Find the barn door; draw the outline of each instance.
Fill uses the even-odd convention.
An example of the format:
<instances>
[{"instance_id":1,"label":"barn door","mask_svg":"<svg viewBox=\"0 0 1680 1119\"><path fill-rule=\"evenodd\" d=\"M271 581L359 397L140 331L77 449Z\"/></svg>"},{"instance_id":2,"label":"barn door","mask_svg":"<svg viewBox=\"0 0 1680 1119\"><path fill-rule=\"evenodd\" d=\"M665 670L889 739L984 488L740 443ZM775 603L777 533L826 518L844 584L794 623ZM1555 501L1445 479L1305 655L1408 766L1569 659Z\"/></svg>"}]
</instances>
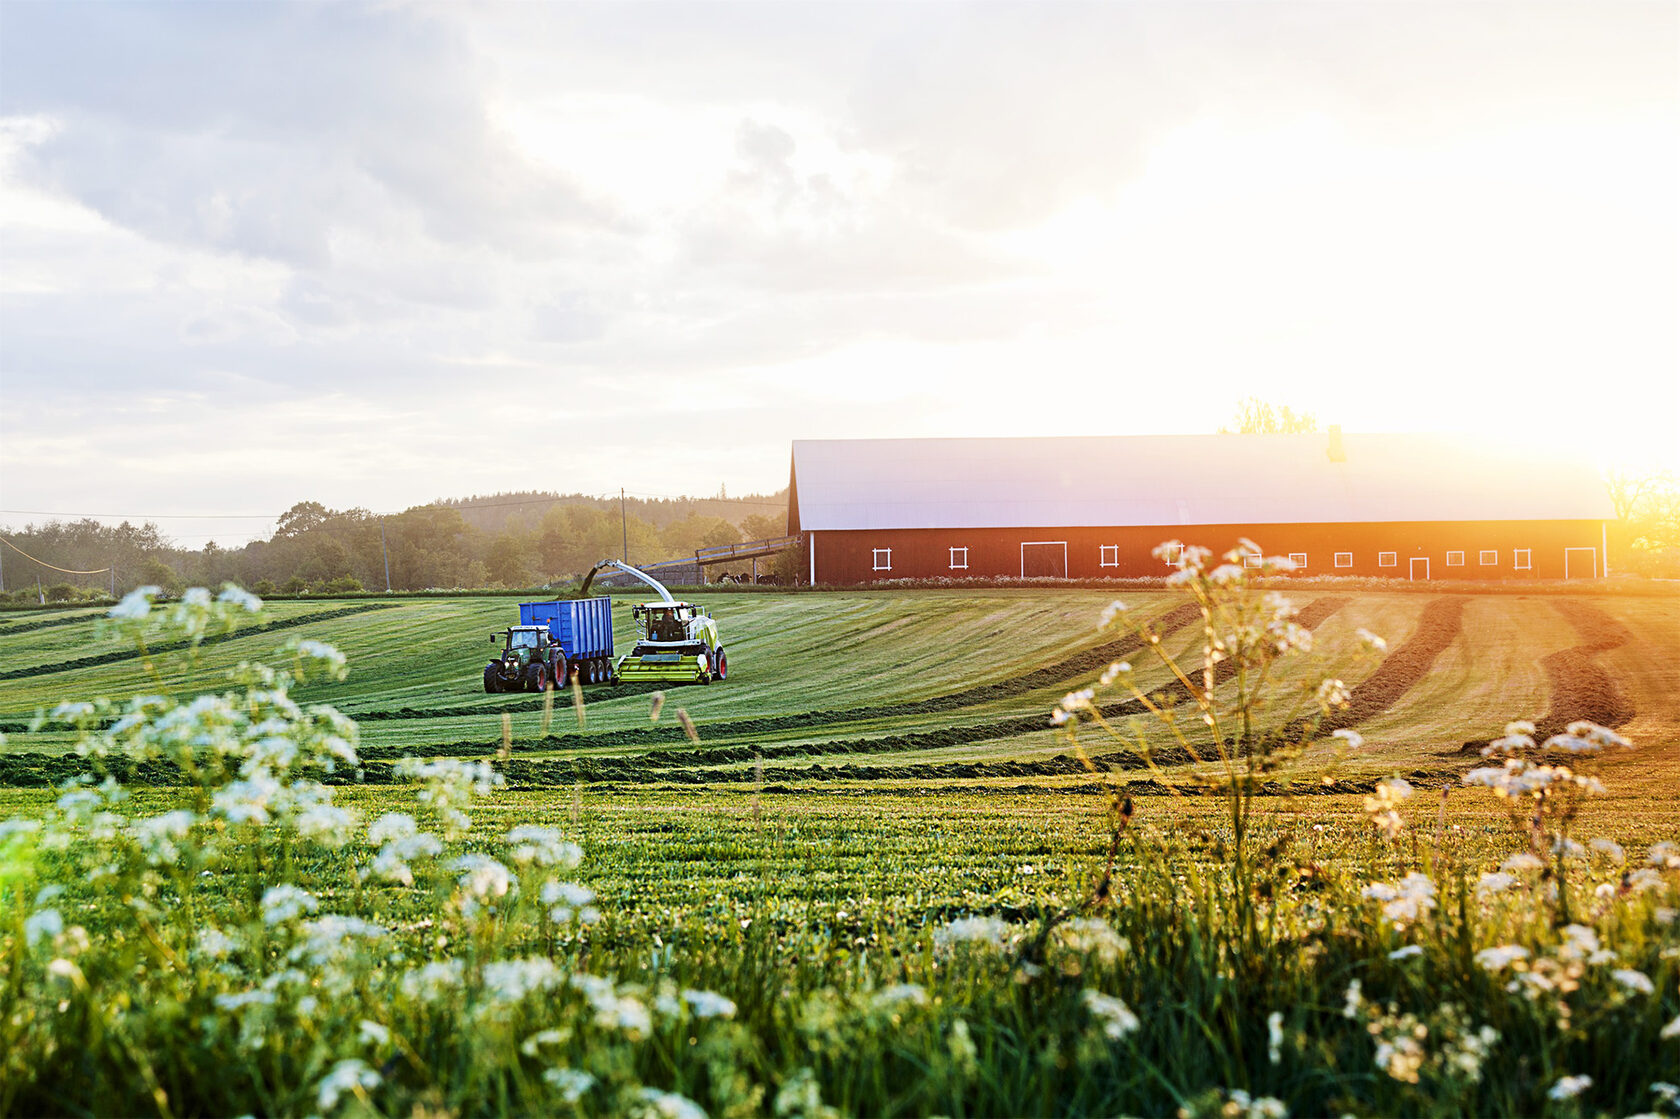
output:
<instances>
[{"instance_id":1,"label":"barn door","mask_svg":"<svg viewBox=\"0 0 1680 1119\"><path fill-rule=\"evenodd\" d=\"M1409 578L1414 581L1419 580L1426 581L1430 578L1428 557L1411 557L1409 561Z\"/></svg>"},{"instance_id":2,"label":"barn door","mask_svg":"<svg viewBox=\"0 0 1680 1119\"><path fill-rule=\"evenodd\" d=\"M1023 578L1067 578L1066 541L1052 542L1024 542L1021 546L1021 573Z\"/></svg>"},{"instance_id":3,"label":"barn door","mask_svg":"<svg viewBox=\"0 0 1680 1119\"><path fill-rule=\"evenodd\" d=\"M1596 554L1598 549L1591 547L1565 547L1565 578L1598 578Z\"/></svg>"}]
</instances>

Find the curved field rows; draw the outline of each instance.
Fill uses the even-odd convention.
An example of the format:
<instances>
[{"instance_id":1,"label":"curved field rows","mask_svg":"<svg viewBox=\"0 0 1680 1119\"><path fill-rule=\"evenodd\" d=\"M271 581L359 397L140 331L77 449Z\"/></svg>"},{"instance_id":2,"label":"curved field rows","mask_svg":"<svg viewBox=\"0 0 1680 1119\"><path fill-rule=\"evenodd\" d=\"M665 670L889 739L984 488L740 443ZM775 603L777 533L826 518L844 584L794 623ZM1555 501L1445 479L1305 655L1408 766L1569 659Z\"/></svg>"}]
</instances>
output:
<instances>
[{"instance_id":1,"label":"curved field rows","mask_svg":"<svg viewBox=\"0 0 1680 1119\"><path fill-rule=\"evenodd\" d=\"M271 652L294 633L331 641L349 654L353 674L342 684L303 689L300 700L333 703L359 719L370 769L411 752L432 755L490 756L501 746L502 712L510 712L514 769L536 784L593 780L639 784L756 781L755 760L772 783L1005 781L1024 776L1062 786L1087 779L1064 736L1048 727L1048 712L1064 691L1090 684L1111 658L1131 657L1148 691L1169 685L1165 670L1093 626L1107 594L1083 589L841 593L810 595L706 594L731 651L732 677L721 686L669 688L663 720L650 724L648 688L586 688L585 724L580 727L567 692L558 692L546 726L540 696L484 696L477 680L494 632L511 620L509 599L403 600L284 633L250 633L202 650L205 673ZM1355 709L1335 725L1357 725L1371 746L1346 768L1354 778L1392 771L1455 771L1469 764L1459 744L1492 735L1511 717L1539 717L1553 706L1559 655L1584 644L1571 620L1625 634L1623 645L1593 651L1591 660L1639 715L1627 732L1672 736L1680 715L1672 686L1680 641L1680 602L1357 593L1297 598L1320 653L1354 689ZM0 721L13 723L59 700L156 690L135 659L0 681ZM91 627L67 624L0 635L0 649L36 665L86 648ZM1194 646L1200 629L1180 598L1160 593L1129 596L1137 616L1161 619L1165 647L1177 654ZM63 749L63 734L12 733L6 748L13 755ZM1360 627L1388 637L1387 659L1356 660ZM1085 748L1142 778L1112 742L1092 737ZM691 744L673 717L680 706L695 719L701 742ZM284 604L287 617L347 603ZM1123 729L1131 706L1107 705Z\"/></svg>"}]
</instances>

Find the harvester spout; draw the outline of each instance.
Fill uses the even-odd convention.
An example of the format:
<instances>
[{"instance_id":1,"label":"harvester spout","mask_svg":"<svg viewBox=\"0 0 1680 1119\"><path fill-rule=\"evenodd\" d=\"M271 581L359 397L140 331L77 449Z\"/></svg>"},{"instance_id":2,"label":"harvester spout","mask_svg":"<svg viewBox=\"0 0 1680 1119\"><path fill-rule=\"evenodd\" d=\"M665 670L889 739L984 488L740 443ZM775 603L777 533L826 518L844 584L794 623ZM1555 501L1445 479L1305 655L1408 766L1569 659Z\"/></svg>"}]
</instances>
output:
<instances>
[{"instance_id":1,"label":"harvester spout","mask_svg":"<svg viewBox=\"0 0 1680 1119\"><path fill-rule=\"evenodd\" d=\"M657 592L664 602L675 605L676 601L662 584L644 572L620 561L608 559L600 562L586 575L579 592L580 597L587 595L590 584L597 573L608 568L616 569L645 583Z\"/></svg>"}]
</instances>

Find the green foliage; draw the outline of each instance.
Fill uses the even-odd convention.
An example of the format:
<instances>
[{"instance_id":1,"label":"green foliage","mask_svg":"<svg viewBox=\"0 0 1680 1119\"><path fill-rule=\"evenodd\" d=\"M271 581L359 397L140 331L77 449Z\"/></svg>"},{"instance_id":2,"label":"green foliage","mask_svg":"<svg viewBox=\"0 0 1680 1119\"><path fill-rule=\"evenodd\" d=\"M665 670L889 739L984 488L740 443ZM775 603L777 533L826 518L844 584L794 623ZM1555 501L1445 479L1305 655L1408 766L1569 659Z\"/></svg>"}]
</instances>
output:
<instances>
[{"instance_id":1,"label":"green foliage","mask_svg":"<svg viewBox=\"0 0 1680 1119\"><path fill-rule=\"evenodd\" d=\"M1318 430L1317 420L1312 413L1295 411L1288 405L1274 405L1257 397L1249 396L1239 401L1232 428L1220 427L1220 433L1263 434L1311 433Z\"/></svg>"}]
</instances>

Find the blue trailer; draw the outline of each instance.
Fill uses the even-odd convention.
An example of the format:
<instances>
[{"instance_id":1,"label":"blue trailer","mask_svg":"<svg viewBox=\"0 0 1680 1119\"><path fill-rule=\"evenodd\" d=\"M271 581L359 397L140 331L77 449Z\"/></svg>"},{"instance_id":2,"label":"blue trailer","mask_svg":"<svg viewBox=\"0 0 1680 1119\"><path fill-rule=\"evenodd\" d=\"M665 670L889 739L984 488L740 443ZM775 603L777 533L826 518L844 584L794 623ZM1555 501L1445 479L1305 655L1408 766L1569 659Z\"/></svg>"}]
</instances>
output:
<instances>
[{"instance_id":1,"label":"blue trailer","mask_svg":"<svg viewBox=\"0 0 1680 1119\"><path fill-rule=\"evenodd\" d=\"M575 672L582 683L609 682L614 674L614 641L611 597L602 597L522 603L519 606L521 626L546 626L552 639L561 646L571 671Z\"/></svg>"}]
</instances>

